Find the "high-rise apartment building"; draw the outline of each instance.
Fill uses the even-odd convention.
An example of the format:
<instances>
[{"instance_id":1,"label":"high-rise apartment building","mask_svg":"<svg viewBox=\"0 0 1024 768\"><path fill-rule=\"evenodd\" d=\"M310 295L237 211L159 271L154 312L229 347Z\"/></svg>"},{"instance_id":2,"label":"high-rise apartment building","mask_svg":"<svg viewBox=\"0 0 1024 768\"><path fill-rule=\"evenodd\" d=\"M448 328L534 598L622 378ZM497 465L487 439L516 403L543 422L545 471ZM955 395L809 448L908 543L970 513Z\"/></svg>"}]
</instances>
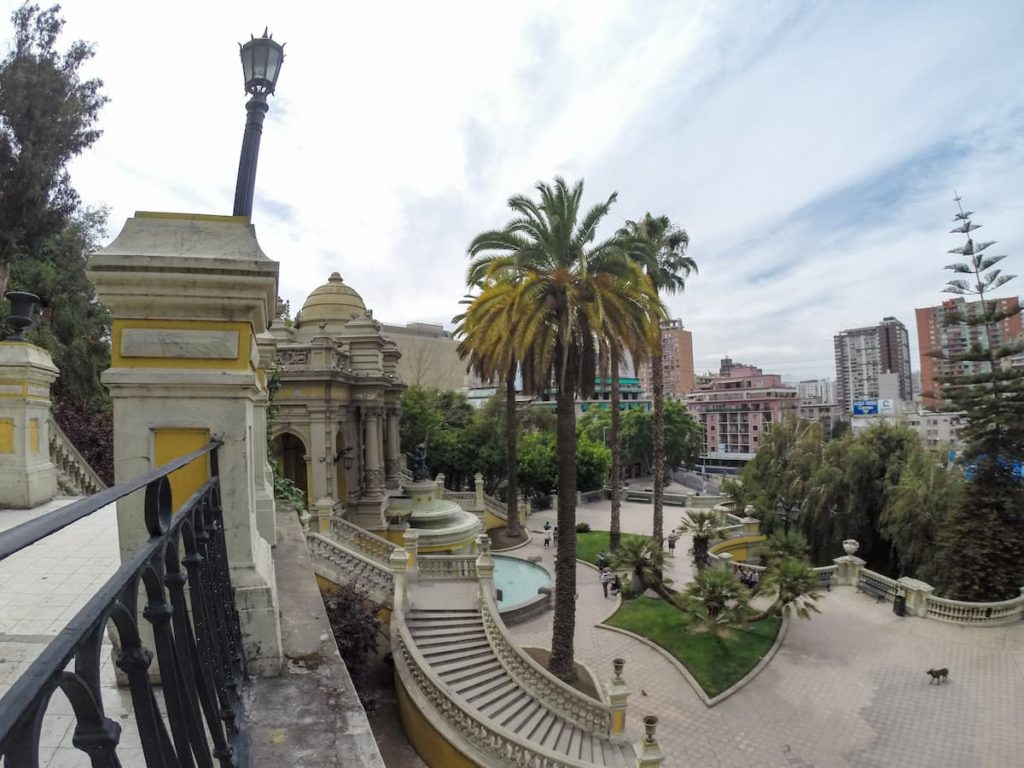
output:
<instances>
[{"instance_id":1,"label":"high-rise apartment building","mask_svg":"<svg viewBox=\"0 0 1024 768\"><path fill-rule=\"evenodd\" d=\"M798 396L802 401L814 402L827 404L836 402L836 396L835 381L831 379L820 379L802 380L796 384Z\"/></svg>"},{"instance_id":2,"label":"high-rise apartment building","mask_svg":"<svg viewBox=\"0 0 1024 768\"><path fill-rule=\"evenodd\" d=\"M917 332L920 353L922 404L928 410L938 410L943 404L939 380L939 376L980 373L980 364L969 362L950 362L941 358L963 354L972 343L976 342L986 348L991 344L998 347L1019 337L1022 330L1019 299L1015 297L994 300L1003 313L1014 313L992 327L992 338L988 337L988 325L970 325L962 320L981 316L981 301L969 302L962 297L954 297L937 306L916 309Z\"/></svg>"},{"instance_id":3,"label":"high-rise apartment building","mask_svg":"<svg viewBox=\"0 0 1024 768\"><path fill-rule=\"evenodd\" d=\"M740 466L753 458L772 425L780 420L784 410L797 407L798 402L796 390L783 384L780 375L763 373L760 368L735 363L727 357L722 362L719 375L702 384L687 396L687 408L703 428L705 444L702 459L709 465Z\"/></svg>"},{"instance_id":4,"label":"high-rise apartment building","mask_svg":"<svg viewBox=\"0 0 1024 768\"><path fill-rule=\"evenodd\" d=\"M885 317L879 325L845 330L835 335L834 340L836 371L836 399L846 413L851 413L854 401L864 399L877 399L879 395L878 379L880 374L891 373L899 375L899 399L910 401L912 397L911 361L909 347L909 336L905 325L894 317Z\"/></svg>"},{"instance_id":5,"label":"high-rise apartment building","mask_svg":"<svg viewBox=\"0 0 1024 768\"><path fill-rule=\"evenodd\" d=\"M662 361L664 376L664 392L666 397L681 397L695 388L692 333L684 328L681 319L672 319L662 324L661 331L663 356ZM640 382L646 391L651 392L651 363L649 359L640 367Z\"/></svg>"}]
</instances>

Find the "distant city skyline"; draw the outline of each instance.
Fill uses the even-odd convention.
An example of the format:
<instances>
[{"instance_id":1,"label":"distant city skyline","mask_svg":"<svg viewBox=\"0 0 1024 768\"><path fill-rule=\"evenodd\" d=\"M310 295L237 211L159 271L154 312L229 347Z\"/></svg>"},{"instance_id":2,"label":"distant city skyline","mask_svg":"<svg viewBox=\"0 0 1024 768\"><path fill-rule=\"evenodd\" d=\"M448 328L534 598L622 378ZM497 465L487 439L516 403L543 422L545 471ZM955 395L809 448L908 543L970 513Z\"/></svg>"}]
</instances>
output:
<instances>
[{"instance_id":1,"label":"distant city skyline","mask_svg":"<svg viewBox=\"0 0 1024 768\"><path fill-rule=\"evenodd\" d=\"M1024 5L1018 2L851 3L647 2L570 3L526 2L507 7L469 2L432 6L414 3L306 8L257 0L241 5L189 1L147 8L147 34L130 31L123 21L139 12L129 2L65 2L64 45L79 37L97 45L86 74L101 77L111 101L100 114L101 140L71 165L72 181L87 205L109 205L111 238L136 209L230 214L245 112L237 43L265 28L286 44L284 67L264 126L253 221L263 249L281 264L280 294L295 308L336 270L387 323L440 322L450 328L464 291L465 247L475 234L508 221L507 199L557 175L585 179L587 204L620 193L601 236L650 210L687 229L699 271L667 305L692 333L695 371L714 370L725 355L793 380L834 376L832 336L892 315L913 329L915 309L942 302L955 189L978 215L1011 274L1024 270L1024 90L1024 57L1019 44ZM11 0L0 0L0 38L9 48Z\"/></svg>"}]
</instances>

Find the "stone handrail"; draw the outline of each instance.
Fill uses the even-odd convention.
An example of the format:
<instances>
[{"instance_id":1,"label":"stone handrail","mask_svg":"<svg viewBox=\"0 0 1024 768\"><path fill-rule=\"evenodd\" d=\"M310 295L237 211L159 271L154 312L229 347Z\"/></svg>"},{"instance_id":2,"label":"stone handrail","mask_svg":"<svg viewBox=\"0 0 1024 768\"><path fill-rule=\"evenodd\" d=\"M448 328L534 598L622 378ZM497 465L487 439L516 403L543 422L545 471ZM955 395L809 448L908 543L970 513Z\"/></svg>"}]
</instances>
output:
<instances>
[{"instance_id":1,"label":"stone handrail","mask_svg":"<svg viewBox=\"0 0 1024 768\"><path fill-rule=\"evenodd\" d=\"M74 496L88 496L105 489L107 486L75 447L53 418L48 419L49 449L51 461L57 469L58 483L62 491Z\"/></svg>"},{"instance_id":2,"label":"stone handrail","mask_svg":"<svg viewBox=\"0 0 1024 768\"><path fill-rule=\"evenodd\" d=\"M487 494L484 494L484 508L500 519L507 521L507 508L506 504ZM524 501L520 501L518 505L521 519L529 510L528 503Z\"/></svg>"},{"instance_id":3,"label":"stone handrail","mask_svg":"<svg viewBox=\"0 0 1024 768\"><path fill-rule=\"evenodd\" d=\"M731 525L719 527L717 532L718 534L717 538L725 540L736 538L746 535L749 535L744 532L744 526L741 524L737 525Z\"/></svg>"},{"instance_id":4,"label":"stone handrail","mask_svg":"<svg viewBox=\"0 0 1024 768\"><path fill-rule=\"evenodd\" d=\"M476 504L476 493L471 491L451 491L445 490L444 495L444 499L457 503L465 509L473 509Z\"/></svg>"},{"instance_id":5,"label":"stone handrail","mask_svg":"<svg viewBox=\"0 0 1024 768\"><path fill-rule=\"evenodd\" d=\"M498 660L516 682L561 717L599 738L609 739L611 735L612 708L579 692L556 677L522 650L510 636L499 615L499 609L492 589L483 588L482 593L482 616L486 634Z\"/></svg>"},{"instance_id":6,"label":"stone handrail","mask_svg":"<svg viewBox=\"0 0 1024 768\"><path fill-rule=\"evenodd\" d=\"M307 543L314 565L326 563L335 568L350 581L365 587L382 598L390 598L394 589L394 581L393 574L387 566L375 560L348 549L343 544L316 533L308 533Z\"/></svg>"},{"instance_id":7,"label":"stone handrail","mask_svg":"<svg viewBox=\"0 0 1024 768\"><path fill-rule=\"evenodd\" d=\"M731 525L737 525L742 524L744 518L736 515L730 512L726 512L725 517L726 521Z\"/></svg>"},{"instance_id":8,"label":"stone handrail","mask_svg":"<svg viewBox=\"0 0 1024 768\"><path fill-rule=\"evenodd\" d=\"M446 685L431 667L417 647L405 620L406 590L405 575L400 573L395 580L394 602L395 608L391 618L391 646L396 672L407 692L427 718L432 710L438 716L434 726L458 748L481 765L530 766L534 768L593 768L593 764L580 761L550 752L503 727L480 717L465 700Z\"/></svg>"},{"instance_id":9,"label":"stone handrail","mask_svg":"<svg viewBox=\"0 0 1024 768\"><path fill-rule=\"evenodd\" d=\"M426 555L422 555L417 558L417 568L421 577L425 579L448 580L477 579L476 556Z\"/></svg>"},{"instance_id":10,"label":"stone handrail","mask_svg":"<svg viewBox=\"0 0 1024 768\"><path fill-rule=\"evenodd\" d=\"M828 590L831 590L832 581L835 576L838 569L839 568L835 565L812 568L817 575L820 585Z\"/></svg>"},{"instance_id":11,"label":"stone handrail","mask_svg":"<svg viewBox=\"0 0 1024 768\"><path fill-rule=\"evenodd\" d=\"M857 589L880 597L893 598L900 594L901 588L898 581L862 567L857 584Z\"/></svg>"},{"instance_id":12,"label":"stone handrail","mask_svg":"<svg viewBox=\"0 0 1024 768\"><path fill-rule=\"evenodd\" d=\"M928 595L927 600L927 617L959 624L986 625L1003 624L1021 620L1024 616L1024 595L1004 601L980 603L959 601Z\"/></svg>"},{"instance_id":13,"label":"stone handrail","mask_svg":"<svg viewBox=\"0 0 1024 768\"><path fill-rule=\"evenodd\" d=\"M341 518L331 517L331 530L334 537L365 556L386 566L391 553L397 545Z\"/></svg>"}]
</instances>

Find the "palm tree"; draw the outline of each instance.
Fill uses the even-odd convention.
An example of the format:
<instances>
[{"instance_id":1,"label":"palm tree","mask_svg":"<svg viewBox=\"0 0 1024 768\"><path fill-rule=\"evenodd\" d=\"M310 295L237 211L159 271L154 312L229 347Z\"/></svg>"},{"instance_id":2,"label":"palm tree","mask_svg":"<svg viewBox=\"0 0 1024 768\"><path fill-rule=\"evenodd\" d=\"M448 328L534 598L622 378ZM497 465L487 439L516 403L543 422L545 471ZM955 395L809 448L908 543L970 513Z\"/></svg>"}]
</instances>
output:
<instances>
[{"instance_id":1,"label":"palm tree","mask_svg":"<svg viewBox=\"0 0 1024 768\"><path fill-rule=\"evenodd\" d=\"M668 591L662 577L665 553L653 538L636 536L627 538L621 542L617 551L611 554L611 569L618 571L628 571L631 576L630 587L636 595L648 589L652 589L668 602L675 604L673 597Z\"/></svg>"},{"instance_id":2,"label":"palm tree","mask_svg":"<svg viewBox=\"0 0 1024 768\"><path fill-rule=\"evenodd\" d=\"M786 532L776 530L762 545L762 555L767 563L789 558L806 559L808 551L808 543L806 537L798 531L794 530Z\"/></svg>"},{"instance_id":3,"label":"palm tree","mask_svg":"<svg viewBox=\"0 0 1024 768\"><path fill-rule=\"evenodd\" d=\"M469 311L454 318L456 337L462 337L457 349L461 358L469 360L467 370L472 370L484 381L491 381L503 376L505 385L506 447L506 490L507 536L511 539L524 538L518 508L518 464L517 447L518 427L515 382L518 365L511 337L502 332L512 323L510 293L495 285L489 303L477 305L471 317ZM484 287L478 283L470 286L482 291ZM469 297L464 303L472 304L475 298Z\"/></svg>"},{"instance_id":4,"label":"palm tree","mask_svg":"<svg viewBox=\"0 0 1024 768\"><path fill-rule=\"evenodd\" d=\"M621 500L622 478L621 443L621 418L620 409L621 397L619 375L619 354L614 348L610 352L610 374L611 378L610 415L611 449L612 459L610 475L611 510L609 550L613 553L618 550L621 539Z\"/></svg>"},{"instance_id":5,"label":"palm tree","mask_svg":"<svg viewBox=\"0 0 1024 768\"><path fill-rule=\"evenodd\" d=\"M686 608L706 630L719 634L723 634L733 627L745 625L749 618L749 592L729 569L707 569L698 573L685 590Z\"/></svg>"},{"instance_id":6,"label":"palm tree","mask_svg":"<svg viewBox=\"0 0 1024 768\"><path fill-rule=\"evenodd\" d=\"M477 322L474 313L498 302L508 308L503 323L489 335L502 337L501 345L510 344L519 363L525 390L534 394L554 391L557 415L556 437L558 460L558 536L552 650L549 665L552 672L566 681L574 680L575 585L576 397L593 394L600 349L637 345L648 327L663 316L657 295L637 261L627 258L619 238L596 241L597 228L617 198L615 194L587 211L581 210L582 181L570 186L558 176L552 184L538 183L539 202L519 194L507 201L515 216L503 229L484 232L472 240L468 250L472 259L466 283L483 287L467 311L466 325Z\"/></svg>"},{"instance_id":7,"label":"palm tree","mask_svg":"<svg viewBox=\"0 0 1024 768\"><path fill-rule=\"evenodd\" d=\"M722 527L716 512L709 510L691 510L684 515L679 526L679 532L692 534L693 563L699 572L703 571L710 562L709 547L710 541L718 536Z\"/></svg>"},{"instance_id":8,"label":"palm tree","mask_svg":"<svg viewBox=\"0 0 1024 768\"><path fill-rule=\"evenodd\" d=\"M632 257L639 260L658 295L675 293L684 289L686 276L698 270L695 261L684 254L690 241L685 230L673 225L667 216L653 217L648 211L640 221L628 221L618 234L631 243L629 250ZM660 322L650 328L649 346L650 353L652 393L654 404L653 465L653 537L663 541L663 487L665 468L664 403L664 378Z\"/></svg>"},{"instance_id":9,"label":"palm tree","mask_svg":"<svg viewBox=\"0 0 1024 768\"><path fill-rule=\"evenodd\" d=\"M820 613L814 602L822 597L818 591L820 584L818 576L806 560L790 557L785 557L772 563L758 584L757 594L762 595L776 594L776 598L772 605L753 620L759 620L769 616L794 613L800 618L809 619L812 613Z\"/></svg>"}]
</instances>

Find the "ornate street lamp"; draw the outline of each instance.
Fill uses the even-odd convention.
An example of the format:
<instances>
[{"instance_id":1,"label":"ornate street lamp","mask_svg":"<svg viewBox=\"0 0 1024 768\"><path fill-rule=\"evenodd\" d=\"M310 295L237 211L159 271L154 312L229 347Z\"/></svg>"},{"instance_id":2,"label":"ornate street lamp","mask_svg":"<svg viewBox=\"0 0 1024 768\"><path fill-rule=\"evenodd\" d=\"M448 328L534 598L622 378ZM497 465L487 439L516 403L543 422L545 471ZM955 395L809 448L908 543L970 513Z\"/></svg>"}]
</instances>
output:
<instances>
[{"instance_id":1,"label":"ornate street lamp","mask_svg":"<svg viewBox=\"0 0 1024 768\"><path fill-rule=\"evenodd\" d=\"M11 305L10 312L6 322L15 329L8 341L24 341L23 331L32 325L36 309L40 298L34 294L26 292L7 292L4 296Z\"/></svg>"},{"instance_id":2,"label":"ornate street lamp","mask_svg":"<svg viewBox=\"0 0 1024 768\"><path fill-rule=\"evenodd\" d=\"M247 114L236 185L233 214L237 216L251 216L258 156L264 118L268 110L267 95L274 93L284 56L284 45L272 40L265 30L261 38L251 37L250 41L239 45L246 91L251 97L246 105Z\"/></svg>"}]
</instances>

